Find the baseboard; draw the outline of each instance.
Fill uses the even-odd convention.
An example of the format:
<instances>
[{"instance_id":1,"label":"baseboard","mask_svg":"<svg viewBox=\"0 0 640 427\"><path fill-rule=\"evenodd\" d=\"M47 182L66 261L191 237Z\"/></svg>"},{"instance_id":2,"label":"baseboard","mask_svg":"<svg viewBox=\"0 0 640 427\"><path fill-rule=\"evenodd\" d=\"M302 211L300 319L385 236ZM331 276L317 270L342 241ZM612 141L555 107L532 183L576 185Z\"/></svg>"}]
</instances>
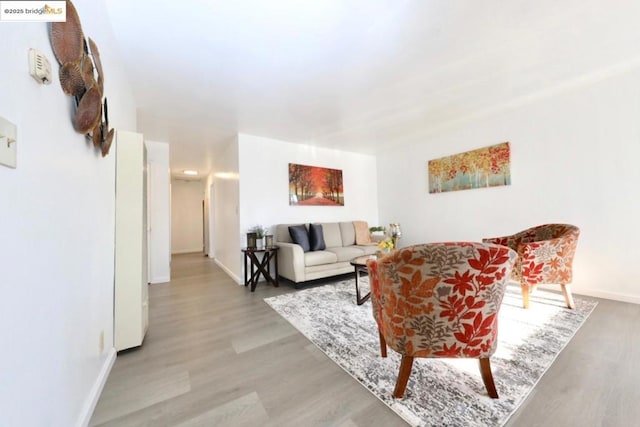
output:
<instances>
[{"instance_id":1,"label":"baseboard","mask_svg":"<svg viewBox=\"0 0 640 427\"><path fill-rule=\"evenodd\" d=\"M89 394L84 404L78 421L77 426L82 427L86 427L88 426L94 411L101 394L110 372L115 362L117 353L116 353L115 348L111 348L99 374L91 389Z\"/></svg>"},{"instance_id":2,"label":"baseboard","mask_svg":"<svg viewBox=\"0 0 640 427\"><path fill-rule=\"evenodd\" d=\"M636 304L640 304L640 296L622 294L604 291L591 289L571 289L575 295L582 295L605 299L623 302Z\"/></svg>"},{"instance_id":3,"label":"baseboard","mask_svg":"<svg viewBox=\"0 0 640 427\"><path fill-rule=\"evenodd\" d=\"M199 253L203 253L203 249L201 247L200 249L194 248L196 249L192 249L182 250L172 251L172 255L177 254L182 254Z\"/></svg>"},{"instance_id":4,"label":"baseboard","mask_svg":"<svg viewBox=\"0 0 640 427\"><path fill-rule=\"evenodd\" d=\"M578 288L571 286L572 295L580 295L604 299L629 303L640 304L640 296L605 291L597 289L590 289ZM561 293L561 289L559 285L549 284L539 284L538 288L545 290Z\"/></svg>"},{"instance_id":5,"label":"baseboard","mask_svg":"<svg viewBox=\"0 0 640 427\"><path fill-rule=\"evenodd\" d=\"M155 284L166 283L170 281L170 277L159 277L153 279L148 283L153 284Z\"/></svg>"},{"instance_id":6,"label":"baseboard","mask_svg":"<svg viewBox=\"0 0 640 427\"><path fill-rule=\"evenodd\" d=\"M229 269L217 259L215 259L215 263L221 268L225 271L225 273L231 277L237 284L242 285L243 283L244 282Z\"/></svg>"}]
</instances>

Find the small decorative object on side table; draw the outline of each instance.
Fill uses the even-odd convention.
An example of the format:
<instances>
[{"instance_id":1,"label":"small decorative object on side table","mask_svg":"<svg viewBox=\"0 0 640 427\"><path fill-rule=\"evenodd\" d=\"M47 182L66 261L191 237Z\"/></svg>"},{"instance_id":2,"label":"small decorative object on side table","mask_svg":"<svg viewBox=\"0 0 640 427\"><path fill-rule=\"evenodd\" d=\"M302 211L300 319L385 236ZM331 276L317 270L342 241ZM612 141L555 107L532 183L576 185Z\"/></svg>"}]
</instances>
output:
<instances>
[{"instance_id":1,"label":"small decorative object on side table","mask_svg":"<svg viewBox=\"0 0 640 427\"><path fill-rule=\"evenodd\" d=\"M273 235L266 235L265 238L265 248L271 248L274 246L273 239Z\"/></svg>"},{"instance_id":2,"label":"small decorative object on side table","mask_svg":"<svg viewBox=\"0 0 640 427\"><path fill-rule=\"evenodd\" d=\"M278 276L278 272L277 253L279 248L276 246L260 249L254 248L243 248L242 251L244 254L244 287L251 285L251 292L254 292L261 274L262 274L266 281L272 283L275 287L279 287ZM273 258L275 266L274 276L272 278L271 274L270 263ZM250 277L249 274L248 262L250 262ZM258 254L262 254L262 259L258 258Z\"/></svg>"},{"instance_id":3,"label":"small decorative object on side table","mask_svg":"<svg viewBox=\"0 0 640 427\"><path fill-rule=\"evenodd\" d=\"M247 248L250 249L256 249L257 243L257 238L256 233L250 232L248 233L247 234Z\"/></svg>"},{"instance_id":4,"label":"small decorative object on side table","mask_svg":"<svg viewBox=\"0 0 640 427\"><path fill-rule=\"evenodd\" d=\"M261 249L264 247L264 238L267 233L267 229L264 227L260 225L256 225L249 230L250 233L255 233L256 237L256 248Z\"/></svg>"},{"instance_id":5,"label":"small decorative object on side table","mask_svg":"<svg viewBox=\"0 0 640 427\"><path fill-rule=\"evenodd\" d=\"M398 247L398 240L402 235L401 229L399 223L391 223L390 226L389 232L391 236L393 243L393 247L396 248Z\"/></svg>"},{"instance_id":6,"label":"small decorative object on side table","mask_svg":"<svg viewBox=\"0 0 640 427\"><path fill-rule=\"evenodd\" d=\"M395 244L391 238L387 238L378 242L379 253L380 251L382 254L386 254L390 252L395 246Z\"/></svg>"},{"instance_id":7,"label":"small decorative object on side table","mask_svg":"<svg viewBox=\"0 0 640 427\"><path fill-rule=\"evenodd\" d=\"M385 228L381 226L374 226L369 228L370 233L374 241L378 241L384 236L385 232Z\"/></svg>"}]
</instances>

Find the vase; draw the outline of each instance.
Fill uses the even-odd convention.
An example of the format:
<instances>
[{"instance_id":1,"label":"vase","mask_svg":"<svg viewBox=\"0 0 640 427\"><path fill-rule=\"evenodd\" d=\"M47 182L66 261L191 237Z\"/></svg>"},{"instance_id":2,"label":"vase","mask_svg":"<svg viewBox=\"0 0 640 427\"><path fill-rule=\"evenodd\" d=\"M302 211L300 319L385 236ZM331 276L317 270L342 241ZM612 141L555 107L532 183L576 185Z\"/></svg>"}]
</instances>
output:
<instances>
[{"instance_id":1,"label":"vase","mask_svg":"<svg viewBox=\"0 0 640 427\"><path fill-rule=\"evenodd\" d=\"M262 236L261 238L257 238L256 243L256 248L259 249L259 250L264 248L264 239Z\"/></svg>"},{"instance_id":2,"label":"vase","mask_svg":"<svg viewBox=\"0 0 640 427\"><path fill-rule=\"evenodd\" d=\"M251 249L255 249L256 247L257 238L256 233L249 232L251 233L247 233L247 248Z\"/></svg>"}]
</instances>

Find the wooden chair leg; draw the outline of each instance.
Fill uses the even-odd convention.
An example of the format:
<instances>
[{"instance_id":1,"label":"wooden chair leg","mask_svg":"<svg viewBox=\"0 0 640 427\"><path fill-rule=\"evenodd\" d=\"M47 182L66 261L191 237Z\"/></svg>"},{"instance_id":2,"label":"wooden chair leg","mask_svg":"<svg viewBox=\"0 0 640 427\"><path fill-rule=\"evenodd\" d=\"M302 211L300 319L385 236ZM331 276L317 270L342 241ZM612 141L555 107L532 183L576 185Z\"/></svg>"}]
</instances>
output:
<instances>
[{"instance_id":1,"label":"wooden chair leg","mask_svg":"<svg viewBox=\"0 0 640 427\"><path fill-rule=\"evenodd\" d=\"M530 303L530 290L529 286L525 285L521 285L523 302L523 307L528 310Z\"/></svg>"},{"instance_id":2,"label":"wooden chair leg","mask_svg":"<svg viewBox=\"0 0 640 427\"><path fill-rule=\"evenodd\" d=\"M379 333L380 347L381 355L383 358L387 357L387 350L386 341L383 335L379 329Z\"/></svg>"},{"instance_id":3,"label":"wooden chair leg","mask_svg":"<svg viewBox=\"0 0 640 427\"><path fill-rule=\"evenodd\" d=\"M567 307L571 309L575 309L575 306L570 287L568 284L561 284L562 293L563 293Z\"/></svg>"},{"instance_id":4,"label":"wooden chair leg","mask_svg":"<svg viewBox=\"0 0 640 427\"><path fill-rule=\"evenodd\" d=\"M413 356L409 356L403 355L402 358L399 372L398 377L395 388L393 393L393 397L398 398L403 398L406 387L411 371L414 358Z\"/></svg>"},{"instance_id":5,"label":"wooden chair leg","mask_svg":"<svg viewBox=\"0 0 640 427\"><path fill-rule=\"evenodd\" d=\"M496 389L491 370L490 362L490 358L479 358L481 375L485 386L490 397L496 399L499 397Z\"/></svg>"}]
</instances>

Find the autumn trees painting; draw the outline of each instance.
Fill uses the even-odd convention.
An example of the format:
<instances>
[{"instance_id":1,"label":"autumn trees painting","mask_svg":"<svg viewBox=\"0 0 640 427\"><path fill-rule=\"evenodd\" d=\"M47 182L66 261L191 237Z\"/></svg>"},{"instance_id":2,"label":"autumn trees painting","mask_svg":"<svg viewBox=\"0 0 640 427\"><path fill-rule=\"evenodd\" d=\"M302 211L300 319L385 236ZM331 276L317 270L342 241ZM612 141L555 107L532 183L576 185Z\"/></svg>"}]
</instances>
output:
<instances>
[{"instance_id":1,"label":"autumn trees painting","mask_svg":"<svg viewBox=\"0 0 640 427\"><path fill-rule=\"evenodd\" d=\"M294 164L289 163L289 205L323 205L344 206L344 201L342 171L341 170Z\"/></svg>"},{"instance_id":2,"label":"autumn trees painting","mask_svg":"<svg viewBox=\"0 0 640 427\"><path fill-rule=\"evenodd\" d=\"M428 161L429 193L435 193L506 185L510 185L510 147L508 142Z\"/></svg>"}]
</instances>

